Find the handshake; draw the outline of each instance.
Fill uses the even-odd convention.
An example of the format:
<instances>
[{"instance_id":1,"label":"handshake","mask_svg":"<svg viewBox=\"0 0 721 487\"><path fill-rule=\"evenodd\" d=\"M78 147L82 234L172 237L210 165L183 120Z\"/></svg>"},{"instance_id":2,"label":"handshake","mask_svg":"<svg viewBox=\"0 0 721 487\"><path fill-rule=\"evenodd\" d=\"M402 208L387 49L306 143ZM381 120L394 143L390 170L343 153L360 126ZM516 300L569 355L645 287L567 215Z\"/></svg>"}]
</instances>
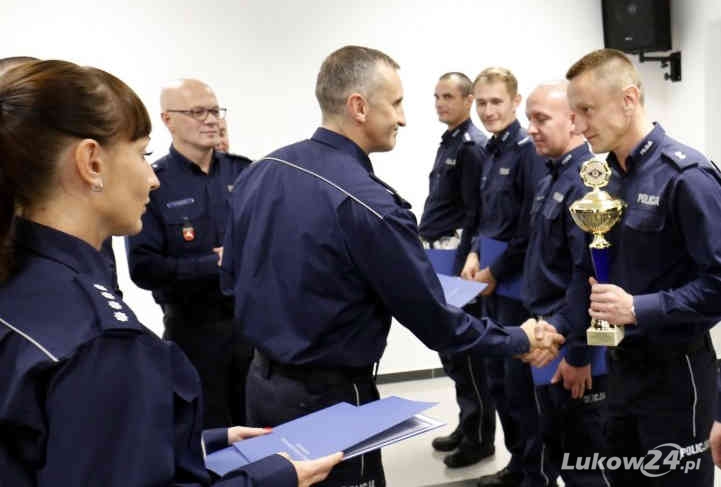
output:
<instances>
[{"instance_id":1,"label":"handshake","mask_svg":"<svg viewBox=\"0 0 721 487\"><path fill-rule=\"evenodd\" d=\"M535 367L543 367L552 361L558 354L560 346L565 342L565 338L557 332L554 326L543 320L537 320L532 318L527 320L521 325L521 329L525 332L528 338L530 346L529 352L516 357Z\"/></svg>"}]
</instances>

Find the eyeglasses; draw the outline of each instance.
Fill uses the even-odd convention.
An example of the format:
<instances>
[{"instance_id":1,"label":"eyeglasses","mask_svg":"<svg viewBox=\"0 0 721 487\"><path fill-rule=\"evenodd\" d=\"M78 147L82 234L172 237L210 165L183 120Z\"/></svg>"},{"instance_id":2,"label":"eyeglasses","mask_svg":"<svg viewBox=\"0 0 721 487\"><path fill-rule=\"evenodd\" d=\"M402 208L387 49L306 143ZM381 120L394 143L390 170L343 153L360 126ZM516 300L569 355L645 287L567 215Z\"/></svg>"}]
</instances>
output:
<instances>
[{"instance_id":1,"label":"eyeglasses","mask_svg":"<svg viewBox=\"0 0 721 487\"><path fill-rule=\"evenodd\" d=\"M225 119L227 111L227 108L194 108L189 110L166 110L166 112L175 113L180 113L193 118L197 120L202 122L206 120L209 114L212 114L217 120Z\"/></svg>"}]
</instances>

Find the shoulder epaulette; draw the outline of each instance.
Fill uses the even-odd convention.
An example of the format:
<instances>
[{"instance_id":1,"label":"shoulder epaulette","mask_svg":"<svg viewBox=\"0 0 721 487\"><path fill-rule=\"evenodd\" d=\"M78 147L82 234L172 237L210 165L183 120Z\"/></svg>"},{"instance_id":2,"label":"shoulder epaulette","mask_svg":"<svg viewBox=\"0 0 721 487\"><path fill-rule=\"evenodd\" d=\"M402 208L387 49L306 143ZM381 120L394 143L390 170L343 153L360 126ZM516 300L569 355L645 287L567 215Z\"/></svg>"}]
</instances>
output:
<instances>
[{"instance_id":1,"label":"shoulder epaulette","mask_svg":"<svg viewBox=\"0 0 721 487\"><path fill-rule=\"evenodd\" d=\"M670 147L662 150L662 156L674 165L681 171L698 165L700 162L695 154L687 154L679 148Z\"/></svg>"},{"instance_id":2,"label":"shoulder epaulette","mask_svg":"<svg viewBox=\"0 0 721 487\"><path fill-rule=\"evenodd\" d=\"M226 157L234 162L238 162L246 164L250 164L254 161L244 156L236 154L230 153L223 153Z\"/></svg>"},{"instance_id":3,"label":"shoulder epaulette","mask_svg":"<svg viewBox=\"0 0 721 487\"><path fill-rule=\"evenodd\" d=\"M165 170L167 167L167 163L165 158L162 158L158 160L152 163L151 162L151 167L156 173L160 171Z\"/></svg>"},{"instance_id":4,"label":"shoulder epaulette","mask_svg":"<svg viewBox=\"0 0 721 487\"><path fill-rule=\"evenodd\" d=\"M118 329L126 330L147 331L139 322L134 314L120 298L115 295L107 285L89 280L87 277L81 274L75 277L75 280L87 295L95 310L99 327L103 330Z\"/></svg>"},{"instance_id":5,"label":"shoulder epaulette","mask_svg":"<svg viewBox=\"0 0 721 487\"><path fill-rule=\"evenodd\" d=\"M519 147L527 144L532 141L530 136L527 136L517 142L517 146L519 146Z\"/></svg>"}]
</instances>

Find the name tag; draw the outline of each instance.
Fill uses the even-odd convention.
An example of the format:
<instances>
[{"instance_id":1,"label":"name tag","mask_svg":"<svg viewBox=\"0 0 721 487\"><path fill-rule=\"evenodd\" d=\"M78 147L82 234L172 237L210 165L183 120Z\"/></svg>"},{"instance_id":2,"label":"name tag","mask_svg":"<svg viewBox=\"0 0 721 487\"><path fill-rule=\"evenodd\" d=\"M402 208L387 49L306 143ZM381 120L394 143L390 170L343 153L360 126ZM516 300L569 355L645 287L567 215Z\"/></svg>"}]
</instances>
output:
<instances>
[{"instance_id":1,"label":"name tag","mask_svg":"<svg viewBox=\"0 0 721 487\"><path fill-rule=\"evenodd\" d=\"M510 168L500 168L499 171L499 175L506 176L510 174Z\"/></svg>"},{"instance_id":2,"label":"name tag","mask_svg":"<svg viewBox=\"0 0 721 487\"><path fill-rule=\"evenodd\" d=\"M454 159L448 158L445 160L445 164L449 166L455 166L456 164L456 160Z\"/></svg>"},{"instance_id":3,"label":"name tag","mask_svg":"<svg viewBox=\"0 0 721 487\"><path fill-rule=\"evenodd\" d=\"M195 199L191 197L187 198L170 202L166 203L166 207L169 208L175 208L184 206L189 205L195 203Z\"/></svg>"}]
</instances>

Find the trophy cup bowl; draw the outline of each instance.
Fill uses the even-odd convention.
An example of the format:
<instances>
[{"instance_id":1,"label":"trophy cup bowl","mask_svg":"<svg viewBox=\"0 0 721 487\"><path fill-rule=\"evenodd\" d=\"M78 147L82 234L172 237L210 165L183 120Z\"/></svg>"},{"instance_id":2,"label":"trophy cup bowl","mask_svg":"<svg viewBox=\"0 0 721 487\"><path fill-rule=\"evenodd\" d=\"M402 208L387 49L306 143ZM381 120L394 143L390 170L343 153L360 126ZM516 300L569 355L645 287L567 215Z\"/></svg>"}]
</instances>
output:
<instances>
[{"instance_id":1,"label":"trophy cup bowl","mask_svg":"<svg viewBox=\"0 0 721 487\"><path fill-rule=\"evenodd\" d=\"M580 175L586 186L593 189L583 197L574 202L569 208L573 220L583 231L593 234L593 240L589 246L597 280L601 283L608 283L609 264L608 259L608 249L611 245L604 235L621 219L626 203L620 199L615 198L599 188L607 185L612 172L604 160L592 159L583 164L580 171ZM587 341L590 346L617 346L624 337L624 330L622 326L615 326L604 320L591 319L591 325L587 330Z\"/></svg>"},{"instance_id":2,"label":"trophy cup bowl","mask_svg":"<svg viewBox=\"0 0 721 487\"><path fill-rule=\"evenodd\" d=\"M606 192L599 189L594 189L582 198L574 202L569 208L572 217L577 226L586 232L594 234L593 240L589 247L600 249L610 247L610 243L605 239L604 234L610 230L621 218L625 205L623 201L613 198Z\"/></svg>"}]
</instances>

